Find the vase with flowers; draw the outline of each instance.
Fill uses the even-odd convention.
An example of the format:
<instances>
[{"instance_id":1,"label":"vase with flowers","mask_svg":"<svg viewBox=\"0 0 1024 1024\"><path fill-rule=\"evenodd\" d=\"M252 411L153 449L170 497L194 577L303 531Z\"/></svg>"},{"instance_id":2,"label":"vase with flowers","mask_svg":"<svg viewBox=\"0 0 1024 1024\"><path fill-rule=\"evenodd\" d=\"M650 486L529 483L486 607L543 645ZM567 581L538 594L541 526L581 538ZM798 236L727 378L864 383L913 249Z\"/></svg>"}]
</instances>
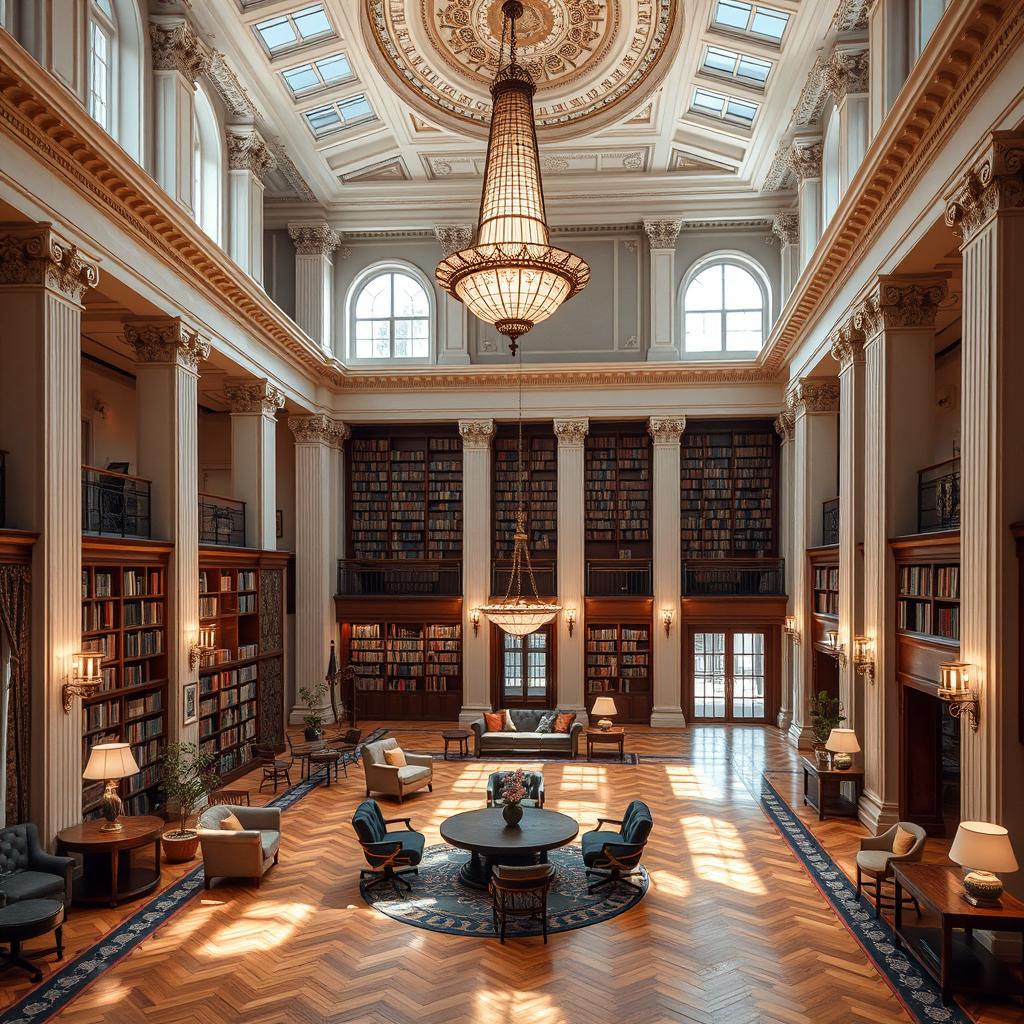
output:
<instances>
[{"instance_id":1,"label":"vase with flowers","mask_svg":"<svg viewBox=\"0 0 1024 1024\"><path fill-rule=\"evenodd\" d=\"M521 803L526 794L525 775L523 769L516 769L506 775L501 790L501 795L503 802L502 814L507 826L511 828L517 828L524 812Z\"/></svg>"}]
</instances>

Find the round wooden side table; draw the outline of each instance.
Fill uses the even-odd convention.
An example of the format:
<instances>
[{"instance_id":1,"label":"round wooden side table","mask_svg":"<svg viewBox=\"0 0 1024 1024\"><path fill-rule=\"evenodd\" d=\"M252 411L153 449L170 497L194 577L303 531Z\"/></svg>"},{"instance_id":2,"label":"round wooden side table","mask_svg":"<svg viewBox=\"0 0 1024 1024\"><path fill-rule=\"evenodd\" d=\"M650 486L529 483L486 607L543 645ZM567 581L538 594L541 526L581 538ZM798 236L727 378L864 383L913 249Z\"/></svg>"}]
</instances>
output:
<instances>
[{"instance_id":1,"label":"round wooden side table","mask_svg":"<svg viewBox=\"0 0 1024 1024\"><path fill-rule=\"evenodd\" d=\"M457 744L458 748L458 757L463 760L469 756L469 749L468 745L470 737L470 732L463 730L446 730L441 733L444 743L444 760L449 760L449 746L453 743Z\"/></svg>"},{"instance_id":2,"label":"round wooden side table","mask_svg":"<svg viewBox=\"0 0 1024 1024\"><path fill-rule=\"evenodd\" d=\"M101 831L104 819L92 820L62 830L57 836L57 849L59 854L80 853L83 859L82 885L74 886L73 903L78 904L106 904L113 907L151 892L158 886L161 876L161 836L167 825L161 818L154 816L127 816L120 819L123 828L118 831ZM152 843L154 848L154 867L134 866L132 852Z\"/></svg>"}]
</instances>

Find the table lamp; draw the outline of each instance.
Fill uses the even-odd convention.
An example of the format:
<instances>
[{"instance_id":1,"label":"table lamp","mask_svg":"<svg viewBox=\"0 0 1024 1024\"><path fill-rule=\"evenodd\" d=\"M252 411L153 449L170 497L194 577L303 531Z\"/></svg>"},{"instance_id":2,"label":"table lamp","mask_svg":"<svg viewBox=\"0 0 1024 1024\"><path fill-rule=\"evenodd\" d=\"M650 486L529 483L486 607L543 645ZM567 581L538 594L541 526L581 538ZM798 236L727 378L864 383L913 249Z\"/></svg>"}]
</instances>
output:
<instances>
[{"instance_id":1,"label":"table lamp","mask_svg":"<svg viewBox=\"0 0 1024 1024\"><path fill-rule=\"evenodd\" d=\"M86 780L105 780L105 788L102 805L102 813L107 822L99 830L106 832L120 831L124 826L117 820L123 811L123 804L118 792L118 784L120 779L136 774L140 770L134 758L129 743L105 743L96 745L91 748L89 760L83 775Z\"/></svg>"},{"instance_id":2,"label":"table lamp","mask_svg":"<svg viewBox=\"0 0 1024 1024\"><path fill-rule=\"evenodd\" d=\"M613 698L609 696L599 696L595 701L591 713L592 715L609 716L613 716L618 713ZM599 729L603 731L607 731L612 727L612 722L606 717L602 717L597 723Z\"/></svg>"},{"instance_id":3,"label":"table lamp","mask_svg":"<svg viewBox=\"0 0 1024 1024\"><path fill-rule=\"evenodd\" d=\"M961 895L970 904L981 907L998 907L1003 885L995 872L1010 873L1019 870L1006 827L985 822L967 821L960 822L948 857L964 869L964 891Z\"/></svg>"},{"instance_id":4,"label":"table lamp","mask_svg":"<svg viewBox=\"0 0 1024 1024\"><path fill-rule=\"evenodd\" d=\"M848 770L853 766L852 754L858 753L860 748L854 729L840 728L833 728L825 745L827 750L832 754L832 766L838 770Z\"/></svg>"}]
</instances>

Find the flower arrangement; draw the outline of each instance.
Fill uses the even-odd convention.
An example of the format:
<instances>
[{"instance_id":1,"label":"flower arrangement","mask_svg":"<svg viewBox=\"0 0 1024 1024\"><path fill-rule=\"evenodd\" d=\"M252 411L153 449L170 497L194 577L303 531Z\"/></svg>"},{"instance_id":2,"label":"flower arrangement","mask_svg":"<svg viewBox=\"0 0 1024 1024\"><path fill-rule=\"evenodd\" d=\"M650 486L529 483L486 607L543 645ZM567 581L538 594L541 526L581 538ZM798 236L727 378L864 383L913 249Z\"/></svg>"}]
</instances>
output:
<instances>
[{"instance_id":1,"label":"flower arrangement","mask_svg":"<svg viewBox=\"0 0 1024 1024\"><path fill-rule=\"evenodd\" d=\"M526 795L525 774L523 769L516 769L506 775L503 784L501 794L503 801L507 804L519 804Z\"/></svg>"}]
</instances>

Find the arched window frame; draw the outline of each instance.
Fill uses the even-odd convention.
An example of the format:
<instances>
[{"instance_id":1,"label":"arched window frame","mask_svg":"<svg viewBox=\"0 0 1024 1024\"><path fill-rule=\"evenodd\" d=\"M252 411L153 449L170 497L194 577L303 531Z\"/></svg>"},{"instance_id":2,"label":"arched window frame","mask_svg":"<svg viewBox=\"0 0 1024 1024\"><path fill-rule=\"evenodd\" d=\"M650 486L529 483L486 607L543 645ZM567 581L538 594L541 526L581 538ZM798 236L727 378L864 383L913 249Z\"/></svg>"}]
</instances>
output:
<instances>
[{"instance_id":1,"label":"arched window frame","mask_svg":"<svg viewBox=\"0 0 1024 1024\"><path fill-rule=\"evenodd\" d=\"M841 188L840 155L840 114L837 106L833 105L827 121L823 137L822 152L822 230L827 227L839 205Z\"/></svg>"},{"instance_id":2,"label":"arched window frame","mask_svg":"<svg viewBox=\"0 0 1024 1024\"><path fill-rule=\"evenodd\" d=\"M748 254L740 251L720 250L701 257L690 266L681 281L677 297L679 348L682 360L753 360L758 356L767 340L772 321L772 289L767 274L762 266ZM722 322L721 349L704 352L687 352L686 347L686 293L693 280L703 272L713 267L729 264L736 265L750 274L761 290L762 298L762 347L756 352L733 352L725 350L725 317Z\"/></svg>"},{"instance_id":3,"label":"arched window frame","mask_svg":"<svg viewBox=\"0 0 1024 1024\"><path fill-rule=\"evenodd\" d=\"M423 271L414 264L400 260L385 260L372 264L358 274L348 289L345 306L346 340L345 348L346 362L365 364L372 363L385 365L398 362L403 365L430 364L436 361L437 316L436 297L433 284ZM403 273L415 279L425 291L428 304L428 352L426 357L397 357L393 355L385 359L377 357L363 358L356 357L356 306L361 292L374 279L386 273ZM392 333L392 351L395 340Z\"/></svg>"},{"instance_id":4,"label":"arched window frame","mask_svg":"<svg viewBox=\"0 0 1024 1024\"><path fill-rule=\"evenodd\" d=\"M118 58L119 54L117 13L112 0L89 0L89 26L88 43L89 51L88 74L89 83L88 100L89 115L112 136L117 137L118 111L119 104L115 84L118 80Z\"/></svg>"},{"instance_id":5,"label":"arched window frame","mask_svg":"<svg viewBox=\"0 0 1024 1024\"><path fill-rule=\"evenodd\" d=\"M218 244L223 244L223 217L224 149L219 122L211 101L204 88L200 84L194 93L192 160L192 200L194 221Z\"/></svg>"}]
</instances>

